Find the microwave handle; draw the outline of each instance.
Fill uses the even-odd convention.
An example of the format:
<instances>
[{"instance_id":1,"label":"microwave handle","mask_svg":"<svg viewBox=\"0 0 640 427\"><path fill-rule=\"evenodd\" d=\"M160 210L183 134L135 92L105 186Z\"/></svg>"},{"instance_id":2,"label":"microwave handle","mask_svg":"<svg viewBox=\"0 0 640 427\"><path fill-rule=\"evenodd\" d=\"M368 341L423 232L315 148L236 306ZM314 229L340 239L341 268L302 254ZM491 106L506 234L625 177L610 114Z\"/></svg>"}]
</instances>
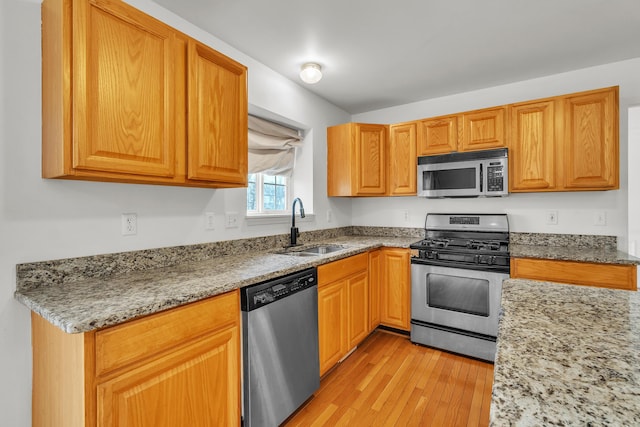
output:
<instances>
[{"instance_id":1,"label":"microwave handle","mask_svg":"<svg viewBox=\"0 0 640 427\"><path fill-rule=\"evenodd\" d=\"M479 165L479 184L480 194L484 194L483 188L484 180L483 168L483 164L482 161Z\"/></svg>"}]
</instances>

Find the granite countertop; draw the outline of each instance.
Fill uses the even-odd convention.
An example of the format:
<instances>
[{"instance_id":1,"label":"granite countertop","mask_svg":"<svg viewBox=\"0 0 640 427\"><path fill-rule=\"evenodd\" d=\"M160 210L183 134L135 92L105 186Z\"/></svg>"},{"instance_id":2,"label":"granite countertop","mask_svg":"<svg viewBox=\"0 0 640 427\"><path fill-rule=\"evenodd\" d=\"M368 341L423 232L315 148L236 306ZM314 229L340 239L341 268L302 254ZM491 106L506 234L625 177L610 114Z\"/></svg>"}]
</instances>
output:
<instances>
[{"instance_id":1,"label":"granite countertop","mask_svg":"<svg viewBox=\"0 0 640 427\"><path fill-rule=\"evenodd\" d=\"M503 426L578 425L583 426L606 425L640 425L640 294L636 292L523 280L511 279L503 283L502 308L498 337L490 420L490 426Z\"/></svg>"},{"instance_id":2,"label":"granite countertop","mask_svg":"<svg viewBox=\"0 0 640 427\"><path fill-rule=\"evenodd\" d=\"M640 259L618 250L614 248L607 247L599 248L572 246L553 246L512 244L509 246L510 256L514 258L530 258L573 261L612 264L640 264Z\"/></svg>"},{"instance_id":3,"label":"granite countertop","mask_svg":"<svg viewBox=\"0 0 640 427\"><path fill-rule=\"evenodd\" d=\"M283 247L257 252L249 251L242 253L193 262L186 262L164 268L154 268L77 281L19 287L14 294L16 299L57 327L68 333L79 333L114 325L131 319L213 296L290 273L368 251L377 247L407 247L420 238L410 237L343 236L313 242L313 244L343 244L345 249L325 255L302 257L277 254Z\"/></svg>"},{"instance_id":4,"label":"granite countertop","mask_svg":"<svg viewBox=\"0 0 640 427\"><path fill-rule=\"evenodd\" d=\"M511 232L510 237L509 251L512 258L530 258L611 264L640 264L640 259L621 251L617 250L617 240L616 236L582 235L535 233L523 233Z\"/></svg>"}]
</instances>

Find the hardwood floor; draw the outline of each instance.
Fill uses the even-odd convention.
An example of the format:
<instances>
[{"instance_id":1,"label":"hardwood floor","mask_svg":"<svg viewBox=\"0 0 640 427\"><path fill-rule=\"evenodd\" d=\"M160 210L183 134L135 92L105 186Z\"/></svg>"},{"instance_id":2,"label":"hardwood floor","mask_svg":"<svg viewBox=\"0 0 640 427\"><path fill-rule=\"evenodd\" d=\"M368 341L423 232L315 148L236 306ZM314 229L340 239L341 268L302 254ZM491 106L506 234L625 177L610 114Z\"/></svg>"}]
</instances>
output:
<instances>
[{"instance_id":1,"label":"hardwood floor","mask_svg":"<svg viewBox=\"0 0 640 427\"><path fill-rule=\"evenodd\" d=\"M352 355L322 379L320 389L307 404L282 425L289 427L300 426L487 426L489 422L489 411L494 366L491 364L412 344L407 337L378 330L365 340Z\"/></svg>"}]
</instances>

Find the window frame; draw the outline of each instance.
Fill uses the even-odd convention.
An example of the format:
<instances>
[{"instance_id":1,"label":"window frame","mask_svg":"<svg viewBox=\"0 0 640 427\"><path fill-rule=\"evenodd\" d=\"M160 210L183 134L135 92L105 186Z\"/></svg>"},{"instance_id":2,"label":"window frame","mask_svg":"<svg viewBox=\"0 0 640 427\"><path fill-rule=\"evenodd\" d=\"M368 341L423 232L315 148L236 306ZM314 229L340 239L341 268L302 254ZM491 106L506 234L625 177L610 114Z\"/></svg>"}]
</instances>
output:
<instances>
[{"instance_id":1,"label":"window frame","mask_svg":"<svg viewBox=\"0 0 640 427\"><path fill-rule=\"evenodd\" d=\"M262 172L259 172L248 175L256 175L255 188L256 210L249 210L248 201L248 196L247 198L246 215L249 217L260 217L290 215L291 213L291 198L293 193L292 188L292 177L284 175L269 175ZM284 210L264 210L264 175L271 176L278 176L283 178L286 180L285 189L285 200L284 204L285 208ZM247 195L249 191L247 186Z\"/></svg>"}]
</instances>

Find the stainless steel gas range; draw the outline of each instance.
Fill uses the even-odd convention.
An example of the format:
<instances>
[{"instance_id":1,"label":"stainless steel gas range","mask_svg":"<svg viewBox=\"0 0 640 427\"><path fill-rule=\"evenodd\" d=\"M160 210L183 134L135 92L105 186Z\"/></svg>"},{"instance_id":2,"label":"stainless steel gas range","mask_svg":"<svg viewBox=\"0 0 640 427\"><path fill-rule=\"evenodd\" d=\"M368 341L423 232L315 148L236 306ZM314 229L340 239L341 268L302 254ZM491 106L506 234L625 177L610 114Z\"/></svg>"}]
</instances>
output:
<instances>
[{"instance_id":1,"label":"stainless steel gas range","mask_svg":"<svg viewBox=\"0 0 640 427\"><path fill-rule=\"evenodd\" d=\"M412 245L411 272L412 295L411 300L411 341L417 343L493 362L495 358L496 341L502 285L502 281L509 277L509 230L507 214L427 214L425 222L425 238Z\"/></svg>"}]
</instances>

